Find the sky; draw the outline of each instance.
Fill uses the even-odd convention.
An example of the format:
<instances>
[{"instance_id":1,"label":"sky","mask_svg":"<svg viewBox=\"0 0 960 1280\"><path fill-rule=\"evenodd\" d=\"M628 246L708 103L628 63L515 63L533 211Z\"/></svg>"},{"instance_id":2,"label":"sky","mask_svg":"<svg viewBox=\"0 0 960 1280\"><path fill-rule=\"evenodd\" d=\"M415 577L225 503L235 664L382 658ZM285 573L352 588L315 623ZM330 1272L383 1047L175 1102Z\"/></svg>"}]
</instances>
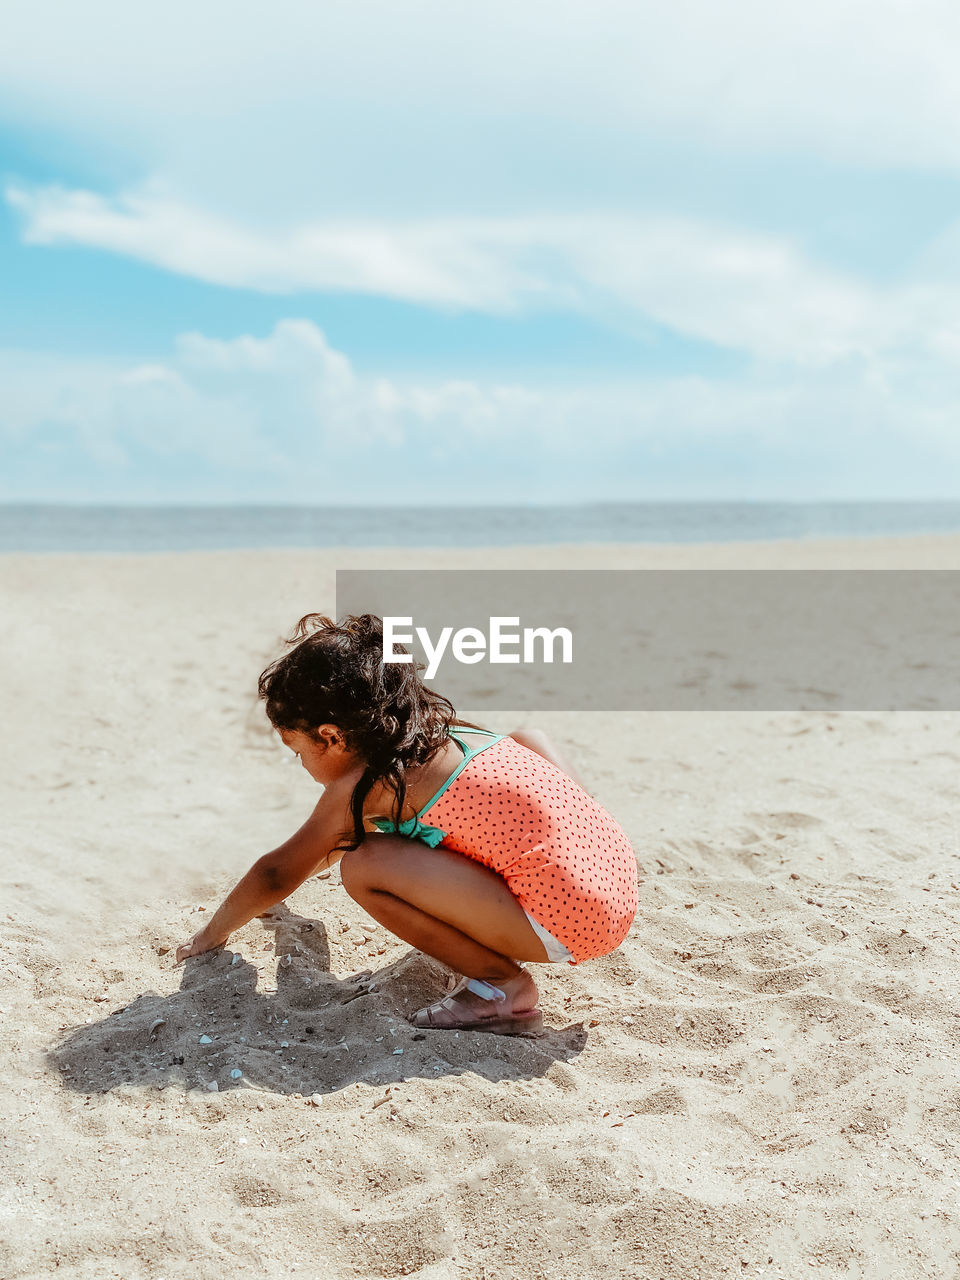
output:
<instances>
[{"instance_id":1,"label":"sky","mask_svg":"<svg viewBox=\"0 0 960 1280\"><path fill-rule=\"evenodd\" d=\"M746 0L488 0L481 6L446 0L139 1L12 0L0 44L0 501L386 504L662 500L960 499L960 8L940 0L811 0L790 7Z\"/></svg>"}]
</instances>

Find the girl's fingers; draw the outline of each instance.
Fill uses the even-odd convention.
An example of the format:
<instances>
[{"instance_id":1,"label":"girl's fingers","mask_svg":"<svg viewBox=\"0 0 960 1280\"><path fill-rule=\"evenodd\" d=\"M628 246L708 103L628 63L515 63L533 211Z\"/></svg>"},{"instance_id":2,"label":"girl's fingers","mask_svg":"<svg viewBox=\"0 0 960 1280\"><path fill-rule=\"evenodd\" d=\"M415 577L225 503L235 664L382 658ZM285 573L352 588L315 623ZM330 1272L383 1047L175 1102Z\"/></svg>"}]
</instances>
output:
<instances>
[{"instance_id":1,"label":"girl's fingers","mask_svg":"<svg viewBox=\"0 0 960 1280\"><path fill-rule=\"evenodd\" d=\"M215 950L225 945L225 941L212 944L207 940L199 941L200 933L187 943L177 948L176 955L176 964L194 955L204 954L209 951Z\"/></svg>"}]
</instances>

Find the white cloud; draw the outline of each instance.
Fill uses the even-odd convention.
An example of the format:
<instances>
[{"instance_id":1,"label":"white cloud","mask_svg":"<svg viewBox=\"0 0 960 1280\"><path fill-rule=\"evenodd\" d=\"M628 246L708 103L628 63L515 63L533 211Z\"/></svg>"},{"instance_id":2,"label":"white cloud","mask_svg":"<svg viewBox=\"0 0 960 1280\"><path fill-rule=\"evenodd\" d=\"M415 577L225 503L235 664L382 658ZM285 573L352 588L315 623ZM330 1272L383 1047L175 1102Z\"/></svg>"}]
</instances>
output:
<instances>
[{"instance_id":1,"label":"white cloud","mask_svg":"<svg viewBox=\"0 0 960 1280\"><path fill-rule=\"evenodd\" d=\"M504 314L554 310L583 313L605 325L643 336L651 320L687 337L748 354L762 361L813 368L852 359L893 359L898 351L926 351L953 362L960 283L951 250L960 239L960 223L943 231L895 282L881 287L811 261L790 237L750 232L685 216L561 215L319 223L278 231L242 226L147 190L110 200L90 192L9 184L5 197L21 216L23 239L34 245L83 245L125 255L207 282L269 293L348 291L401 299L434 308Z\"/></svg>"},{"instance_id":2,"label":"white cloud","mask_svg":"<svg viewBox=\"0 0 960 1280\"><path fill-rule=\"evenodd\" d=\"M482 387L464 379L405 387L383 377L362 378L311 321L292 319L280 322L266 339L244 336L226 342L196 333L181 334L171 359L131 365L116 362L72 360L36 353L0 351L0 381L4 387L0 432L4 461L0 498L45 497L28 479L46 456L58 487L90 499L174 498L192 488L192 471L199 465L201 483L218 491L281 499L317 500L317 478L337 484L342 500L356 500L389 457L414 464L416 448L440 456L460 450L502 449L511 434L523 429L529 444L552 425L537 412L542 396L522 388Z\"/></svg>"},{"instance_id":3,"label":"white cloud","mask_svg":"<svg viewBox=\"0 0 960 1280\"><path fill-rule=\"evenodd\" d=\"M957 379L924 364L885 365L861 360L775 378L760 368L737 382L699 377L658 378L565 389L452 380L416 385L359 373L310 321L290 319L265 337L242 336L230 341L183 334L170 358L136 364L72 361L35 354L0 351L0 374L5 390L0 429L4 461L0 499L127 501L421 502L567 500L584 498L717 497L735 498L948 496L960 462L960 440L954 426Z\"/></svg>"},{"instance_id":4,"label":"white cloud","mask_svg":"<svg viewBox=\"0 0 960 1280\"><path fill-rule=\"evenodd\" d=\"M757 185L801 162L792 180L824 183L852 170L958 173L960 136L945 124L960 114L960 9L945 0L813 0L786 8L755 0L523 0L469 7L442 0L363 0L335 6L280 0L267 7L215 0L89 0L83 7L38 0L5 13L0 55L0 111L37 146L35 172L85 172L99 191L12 181L7 190L31 245L86 245L214 284L277 294L346 291L503 316L565 309L643 338L652 322L753 358L738 380L665 377L572 389L450 380L416 384L361 375L311 324L287 320L270 335L225 341L191 333L139 366L0 351L0 433L35 492L66 482L36 459L91 459L90 494L181 494L191 464L199 493L315 498L318 475L353 497L383 471L414 489L422 470L455 478L459 447L476 494L520 498L579 485L609 494L729 485L773 497L794 486L878 495L884 487L932 492L958 463L953 407L960 389L960 280L956 268L960 224L943 232L899 277L873 284L813 258L801 239L745 226L778 218L814 243L832 213L821 197L817 224L786 197L758 213ZM846 236L872 214L862 186L835 215ZM915 238L937 217L932 204Z\"/></svg>"},{"instance_id":5,"label":"white cloud","mask_svg":"<svg viewBox=\"0 0 960 1280\"><path fill-rule=\"evenodd\" d=\"M112 251L209 282L274 292L302 290L350 290L441 306L467 306L487 310L510 310L525 287L543 287L507 262L509 250L523 247L511 222L427 221L408 226L363 221L297 227L278 235L246 228L152 192L129 193L113 201L91 192L9 184L5 198L24 218L24 240L33 245L76 244Z\"/></svg>"},{"instance_id":6,"label":"white cloud","mask_svg":"<svg viewBox=\"0 0 960 1280\"><path fill-rule=\"evenodd\" d=\"M384 170L388 188L407 166L418 182L452 137L479 160L475 137L500 137L502 149L515 157L515 141L539 127L562 136L569 151L571 190L577 179L576 148L593 146L595 127L620 130L625 141L643 134L762 154L787 151L854 165L956 170L960 165L960 136L945 124L960 115L960 10L949 0L813 0L786 6L755 0L562 0L489 0L473 7L442 0L364 0L334 5L286 0L263 6L192 0L90 0L82 6L65 6L57 0L35 0L5 13L0 65L3 98L20 118L107 136L169 173L201 178L216 138L218 166L240 167L245 155L255 182L289 140L288 159L314 165L321 192L340 142L355 128L373 147L362 159Z\"/></svg>"},{"instance_id":7,"label":"white cloud","mask_svg":"<svg viewBox=\"0 0 960 1280\"><path fill-rule=\"evenodd\" d=\"M438 307L504 313L547 308L580 311L628 329L651 319L688 336L769 359L816 364L889 346L911 328L908 300L895 290L884 297L876 288L810 263L788 239L715 226L692 218L606 215L431 219L401 223L313 224L278 233L246 228L146 191L110 200L92 193L11 185L6 198L22 215L24 240L34 245L80 244L131 256L204 281L269 292L351 290Z\"/></svg>"}]
</instances>

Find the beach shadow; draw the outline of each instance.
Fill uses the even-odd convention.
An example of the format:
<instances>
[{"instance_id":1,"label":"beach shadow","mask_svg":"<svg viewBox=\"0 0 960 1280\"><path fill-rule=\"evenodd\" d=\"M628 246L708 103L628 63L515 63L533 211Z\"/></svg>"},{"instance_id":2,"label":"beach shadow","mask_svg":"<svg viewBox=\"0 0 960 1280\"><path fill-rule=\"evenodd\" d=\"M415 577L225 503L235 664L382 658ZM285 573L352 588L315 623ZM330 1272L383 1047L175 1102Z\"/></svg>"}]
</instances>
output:
<instances>
[{"instance_id":1,"label":"beach shadow","mask_svg":"<svg viewBox=\"0 0 960 1280\"><path fill-rule=\"evenodd\" d=\"M331 974L328 937L323 923L295 914L283 905L259 922L275 935L276 985L258 986L258 970L238 952L224 949L186 960L179 991L165 997L149 990L98 1021L72 1027L46 1056L69 1088L88 1095L131 1084L210 1092L244 1088L284 1094L326 1095L359 1081L375 1086L472 1072L494 1082L540 1077L557 1061L568 1062L582 1051L588 1037L583 1022L545 1030L536 1037L501 1036L485 1032L421 1031L406 1020L412 1011L444 995L450 974L446 967L415 950L374 972L367 968L342 979Z\"/></svg>"}]
</instances>

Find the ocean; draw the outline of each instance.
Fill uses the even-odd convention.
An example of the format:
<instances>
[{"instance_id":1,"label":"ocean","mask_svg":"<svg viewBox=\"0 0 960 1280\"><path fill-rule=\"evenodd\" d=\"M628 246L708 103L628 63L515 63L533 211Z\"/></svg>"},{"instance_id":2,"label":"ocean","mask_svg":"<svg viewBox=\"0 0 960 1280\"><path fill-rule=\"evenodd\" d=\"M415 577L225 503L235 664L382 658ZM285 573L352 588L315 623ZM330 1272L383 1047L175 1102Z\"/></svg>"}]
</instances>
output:
<instances>
[{"instance_id":1,"label":"ocean","mask_svg":"<svg viewBox=\"0 0 960 1280\"><path fill-rule=\"evenodd\" d=\"M461 547L576 543L687 543L960 532L960 502L828 502L654 502L519 506L302 507L296 506L89 506L0 504L0 552L160 552L229 549L413 546Z\"/></svg>"}]
</instances>

